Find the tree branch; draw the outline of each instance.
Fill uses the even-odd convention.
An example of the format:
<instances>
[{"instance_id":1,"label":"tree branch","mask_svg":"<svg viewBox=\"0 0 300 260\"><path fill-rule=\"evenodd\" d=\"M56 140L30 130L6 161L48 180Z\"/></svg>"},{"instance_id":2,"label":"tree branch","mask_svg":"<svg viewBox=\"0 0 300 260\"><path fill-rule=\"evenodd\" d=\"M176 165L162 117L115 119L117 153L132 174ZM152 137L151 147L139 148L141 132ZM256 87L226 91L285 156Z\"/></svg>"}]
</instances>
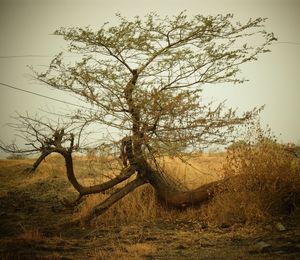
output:
<instances>
[{"instance_id":1,"label":"tree branch","mask_svg":"<svg viewBox=\"0 0 300 260\"><path fill-rule=\"evenodd\" d=\"M124 197L128 194L133 191L138 187L147 183L147 181L141 177L137 177L136 179L131 182L130 182L123 187L114 192L114 193L105 200L96 206L93 210L91 214L86 217L85 222L89 222L93 217L101 215L115 203Z\"/></svg>"}]
</instances>

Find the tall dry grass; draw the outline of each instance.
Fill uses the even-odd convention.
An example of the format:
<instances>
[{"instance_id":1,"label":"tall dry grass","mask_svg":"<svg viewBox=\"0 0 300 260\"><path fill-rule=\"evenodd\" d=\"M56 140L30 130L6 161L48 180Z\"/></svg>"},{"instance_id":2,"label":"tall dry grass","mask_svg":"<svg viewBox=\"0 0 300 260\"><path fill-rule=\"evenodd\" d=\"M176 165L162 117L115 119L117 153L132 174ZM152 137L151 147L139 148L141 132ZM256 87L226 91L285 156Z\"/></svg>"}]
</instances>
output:
<instances>
[{"instance_id":1,"label":"tall dry grass","mask_svg":"<svg viewBox=\"0 0 300 260\"><path fill-rule=\"evenodd\" d=\"M156 198L154 190L150 185L146 185L137 189L118 202L94 221L94 224L99 225L111 226L132 223L139 223L155 219L158 215L160 210L156 202ZM83 203L81 203L74 213L74 220L79 220L84 222L85 218L90 214L95 206L105 199L109 195L101 194L94 194L96 195L91 195L86 198Z\"/></svg>"},{"instance_id":2,"label":"tall dry grass","mask_svg":"<svg viewBox=\"0 0 300 260\"><path fill-rule=\"evenodd\" d=\"M244 143L229 150L224 158L219 163L219 167L223 162L223 168L218 173L214 175L214 179L218 179L221 171L225 180L222 185L217 188L215 196L211 202L200 208L192 209L182 212L167 210L159 206L156 202L155 192L151 186L145 186L140 188L126 197L109 210L97 220L97 224L117 224L134 222L151 221L156 219L167 218L193 220L197 219L205 221L212 225L231 225L237 223L244 223L253 224L267 222L282 216L290 214L296 206L297 198L299 201L300 187L300 159L283 150L281 145L269 139L262 138L253 145L249 145ZM165 168L178 178L182 177L181 181L187 180L188 173L187 168L176 161ZM104 195L96 195L88 198L78 211L77 216L84 218L85 212L90 210L102 199ZM205 176L198 173L198 176L201 180L194 179L194 186L199 185L210 181ZM200 156L194 164L199 166L201 160L207 160L207 157Z\"/></svg>"},{"instance_id":3,"label":"tall dry grass","mask_svg":"<svg viewBox=\"0 0 300 260\"><path fill-rule=\"evenodd\" d=\"M275 218L289 214L296 206L296 202L299 198L300 192L300 159L295 157L285 151L282 146L268 138L262 138L254 145L244 143L235 147L228 151L224 167L224 178L229 179L226 183L218 188L216 195L210 204L206 206L204 211L207 220L218 225L223 224L230 225L236 223L254 223L270 221Z\"/></svg>"},{"instance_id":4,"label":"tall dry grass","mask_svg":"<svg viewBox=\"0 0 300 260\"><path fill-rule=\"evenodd\" d=\"M171 219L172 218L199 218L198 210L188 210L184 212L180 212L163 208L157 202L155 191L151 185L144 185L128 195L95 220L93 224L104 225L116 225L132 223L139 223L147 221L151 221L163 218ZM172 158L163 158L161 161L161 165L165 172L176 182L180 182L185 189L192 189L204 184L221 178L222 164L224 161L224 156L217 155L217 156L203 154L188 158L188 162L187 164L178 159ZM74 220L79 220L83 223L85 218L90 214L95 206L105 199L109 195L101 194L87 196L85 199L79 206L74 213ZM80 182L87 184L91 177L79 173L78 175L82 177Z\"/></svg>"},{"instance_id":5,"label":"tall dry grass","mask_svg":"<svg viewBox=\"0 0 300 260\"><path fill-rule=\"evenodd\" d=\"M154 189L149 185L144 185L128 195L93 222L98 225L116 225L157 220L162 218L173 219L202 220L214 225L241 223L253 223L264 222L289 213L297 206L295 201L299 199L300 189L300 159L295 157L288 153L277 143L269 139L262 138L251 145L243 142L229 150L226 154L214 156L204 154L191 158L188 166L179 160L165 158L163 168L173 177L182 182L191 189L203 184L222 178L228 179L216 190L216 194L211 202L197 209L189 209L185 211L167 210L158 205ZM76 174L80 182L86 185L96 184L108 178L103 175L107 168L103 166L101 161L96 160L92 161L77 157L74 161ZM23 185L44 180L48 181L51 177L66 179L63 159L59 157L50 157L42 163L37 173L31 176L24 182L19 185ZM89 195L76 209L73 214L75 219L83 220L92 210L98 204L108 196L104 194ZM74 191L71 185L65 192ZM10 161L9 167L13 166Z\"/></svg>"},{"instance_id":6,"label":"tall dry grass","mask_svg":"<svg viewBox=\"0 0 300 260\"><path fill-rule=\"evenodd\" d=\"M207 154L203 153L201 154L192 154L187 156L181 160L178 158L174 158L166 157L161 163L163 170L170 176L176 180L174 181L180 182L189 189L193 189L210 182L221 179L223 175L222 165L225 159L224 152L221 157L220 153L216 154Z\"/></svg>"}]
</instances>

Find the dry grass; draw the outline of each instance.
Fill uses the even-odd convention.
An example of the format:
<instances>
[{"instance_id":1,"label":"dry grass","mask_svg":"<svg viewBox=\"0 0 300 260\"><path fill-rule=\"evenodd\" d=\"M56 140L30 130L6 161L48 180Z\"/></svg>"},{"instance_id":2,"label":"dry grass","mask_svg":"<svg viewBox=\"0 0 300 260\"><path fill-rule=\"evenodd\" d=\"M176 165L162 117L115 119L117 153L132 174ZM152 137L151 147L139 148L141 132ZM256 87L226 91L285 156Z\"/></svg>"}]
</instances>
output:
<instances>
[{"instance_id":1,"label":"dry grass","mask_svg":"<svg viewBox=\"0 0 300 260\"><path fill-rule=\"evenodd\" d=\"M115 225L131 223L138 223L151 220L155 218L158 214L159 208L156 202L154 189L149 185L142 187L131 193L124 198L99 217L95 222L98 225ZM74 219L77 220L78 219L82 221L92 212L93 208L107 197L107 195L99 194L88 196L83 203L79 206L74 214Z\"/></svg>"},{"instance_id":2,"label":"dry grass","mask_svg":"<svg viewBox=\"0 0 300 260\"><path fill-rule=\"evenodd\" d=\"M293 209L296 199L300 192L300 159L294 157L282 150L280 146L274 142L263 140L253 146L241 145L232 149L226 154L202 154L189 158L189 164L187 165L177 159L164 158L162 165L169 175L183 183L191 189L212 181L223 178L229 178L228 182L217 190L217 194L211 202L200 209L189 209L183 212L179 212L175 210L167 210L157 205L155 191L150 185L143 186L125 197L96 220L95 225L116 225L132 223L139 223L164 218L171 219L204 220L213 225L230 225L236 223L250 223L265 222L288 213ZM102 175L108 168L103 166L103 160L80 158L75 158L75 165L76 174L80 182L89 185L103 181L108 177ZM62 178L66 179L63 159L57 156L52 156L42 163L37 173L26 177L19 185L27 185L51 178ZM90 213L95 206L105 199L107 194L89 195L74 212L74 218L82 220ZM32 164L33 160L19 160L18 162L12 161L0 161L1 166L14 170L19 167ZM28 231L23 233L24 239L39 239L39 231ZM1 197L5 195L5 190L0 190ZM71 186L66 192L74 191Z\"/></svg>"},{"instance_id":3,"label":"dry grass","mask_svg":"<svg viewBox=\"0 0 300 260\"><path fill-rule=\"evenodd\" d=\"M171 211L164 209L157 204L155 192L153 188L150 185L146 185L139 188L135 191L124 198L102 215L94 222L100 225L116 225L130 223L138 223L148 221L152 221L159 218L170 218L179 212L175 211ZM191 189L214 180L219 179L222 173L222 164L225 157L208 155L203 154L189 159L189 163L188 165L178 159L164 158L162 162L162 166L169 175L177 181L183 183L186 187ZM87 215L89 215L95 206L105 199L108 195L100 194L87 196L83 203L79 206L74 214L74 219L83 221ZM87 184L93 184L97 183L90 174L84 175L82 171L83 164L81 164L80 173L76 174L81 177L80 182ZM188 215L198 216L199 214L189 210L179 216ZM94 157L93 162L100 163ZM84 169L88 172L90 170Z\"/></svg>"},{"instance_id":4,"label":"dry grass","mask_svg":"<svg viewBox=\"0 0 300 260\"><path fill-rule=\"evenodd\" d=\"M225 157L218 154L214 155L210 154L202 154L198 155L189 157L191 158L186 158L186 163L177 158L165 158L162 163L162 167L168 174L170 176L187 186L187 188L192 189L204 184L220 179L223 175L222 166Z\"/></svg>"},{"instance_id":5,"label":"dry grass","mask_svg":"<svg viewBox=\"0 0 300 260\"><path fill-rule=\"evenodd\" d=\"M155 253L157 249L156 248L153 244L147 243L133 243L135 244L130 244L123 246L122 246L115 244L108 250L101 249L99 248L92 252L92 259L95 260L104 260L109 259L107 260L119 259L123 260L132 259L143 259L148 255Z\"/></svg>"},{"instance_id":6,"label":"dry grass","mask_svg":"<svg viewBox=\"0 0 300 260\"><path fill-rule=\"evenodd\" d=\"M2 216L5 221L4 227L9 226L14 235L9 239L3 239L2 244L8 249L0 251L0 259L80 259L84 256L90 259L177 259L179 250L185 254L183 258L196 259L200 254L204 258L216 257L246 259L249 255L249 246L258 237L257 232L265 232L265 223L289 213L293 206L299 187L300 161L283 151L276 143L260 143L256 146L240 147L225 155L201 154L188 159L192 166L187 166L178 160L165 158L165 169L190 188L196 187L204 183L224 177L229 177L230 181L218 189L216 197L209 203L199 208L192 208L182 211L166 209L157 204L155 190L149 185L144 185L128 195L103 214L93 221L91 226L81 227L69 225L57 235L58 227L74 218L83 219L95 206L106 198L105 194L86 196L84 200L73 212L59 204L59 199L66 196L70 199L76 198L77 193L67 181L63 160L51 157L42 163L40 168L33 174L21 172L32 164L32 160L0 161L0 194L7 203L11 202L18 211L8 208ZM96 159L75 158L75 170L80 182L88 185L103 181L108 176L100 176L105 170L101 161ZM294 221L291 217L291 222L280 220L287 228L289 235L285 240L298 241L294 236L295 232L288 224ZM230 227L229 229L220 229L221 225ZM258 221L264 225L257 226ZM268 234L265 239L271 239ZM272 227L274 223L267 223ZM248 222L252 225L243 225ZM200 171L194 170L199 167Z\"/></svg>"},{"instance_id":7,"label":"dry grass","mask_svg":"<svg viewBox=\"0 0 300 260\"><path fill-rule=\"evenodd\" d=\"M300 190L300 160L287 153L276 143L267 141L262 141L253 146L239 146L231 150L226 154L203 154L189 159L189 164L187 165L177 159L164 158L163 168L175 179L183 183L191 189L212 181L223 178L229 178L228 182L217 190L217 194L211 202L200 209L189 209L183 212L161 208L156 202L155 190L149 185L139 188L120 201L96 220L95 225L116 225L149 221L163 218L172 219L204 220L213 225L230 225L236 223L248 223L267 222L292 210L295 198ZM95 206L105 199L107 195L99 194L88 196L83 203L79 206L74 214L74 218L82 220L88 215ZM90 183L100 181L100 177L95 181L89 172L87 165L81 162L77 162L80 181L84 183Z\"/></svg>"},{"instance_id":8,"label":"dry grass","mask_svg":"<svg viewBox=\"0 0 300 260\"><path fill-rule=\"evenodd\" d=\"M253 146L244 144L229 151L224 166L224 177L229 179L227 183L218 189L217 195L209 205L205 209L206 218L211 222L220 225L230 225L236 223L250 223L267 222L275 218L290 214L294 207L297 199L300 193L300 159L292 156L281 148L281 146L271 140L263 139Z\"/></svg>"},{"instance_id":9,"label":"dry grass","mask_svg":"<svg viewBox=\"0 0 300 260\"><path fill-rule=\"evenodd\" d=\"M27 229L22 226L20 227L24 230L23 231L20 235L19 233L18 239L20 239L28 243L34 243L41 242L43 239L43 235L39 230L38 228L31 228Z\"/></svg>"},{"instance_id":10,"label":"dry grass","mask_svg":"<svg viewBox=\"0 0 300 260\"><path fill-rule=\"evenodd\" d=\"M278 144L269 140L262 140L254 145L248 145L236 147L228 152L225 157L218 156L206 155L191 159L191 163L193 167L184 165L179 161L166 160L165 167L173 177L185 183L190 189L213 180L220 179L221 173L228 181L216 190L216 195L212 201L200 209L190 209L183 212L179 212L175 210L166 210L160 207L156 204L155 193L151 186L142 187L122 200L98 219L98 224L115 224L145 221L149 221L160 218L197 220L204 219L212 225L232 225L236 223L247 224L254 224L268 222L286 215L289 215L296 205L296 201L300 193L300 159L294 157L288 153ZM213 172L211 176L204 175L202 170ZM91 199L91 204L98 202L96 200ZM197 167L200 171L196 171L194 167Z\"/></svg>"},{"instance_id":11,"label":"dry grass","mask_svg":"<svg viewBox=\"0 0 300 260\"><path fill-rule=\"evenodd\" d=\"M147 255L155 252L156 250L155 246L151 244L147 243L137 243L135 244L127 245L126 248L126 253L127 251L129 255L135 257Z\"/></svg>"}]
</instances>

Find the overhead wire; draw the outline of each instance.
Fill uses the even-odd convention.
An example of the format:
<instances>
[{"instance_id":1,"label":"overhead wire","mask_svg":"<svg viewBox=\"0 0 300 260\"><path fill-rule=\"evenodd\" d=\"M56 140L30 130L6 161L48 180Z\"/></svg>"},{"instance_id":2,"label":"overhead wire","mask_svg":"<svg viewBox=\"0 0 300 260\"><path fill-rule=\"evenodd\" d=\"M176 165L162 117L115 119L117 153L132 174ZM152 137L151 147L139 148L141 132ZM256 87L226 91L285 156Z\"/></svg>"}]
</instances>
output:
<instances>
[{"instance_id":1,"label":"overhead wire","mask_svg":"<svg viewBox=\"0 0 300 260\"><path fill-rule=\"evenodd\" d=\"M18 58L52 58L56 56L54 55L46 55L30 54L26 54L22 55L0 55L0 59L8 59L13 58L11 59ZM72 57L78 57L75 55L66 55L65 57L71 58Z\"/></svg>"},{"instance_id":2,"label":"overhead wire","mask_svg":"<svg viewBox=\"0 0 300 260\"><path fill-rule=\"evenodd\" d=\"M54 101L69 105L85 109L96 111L96 109L90 108L76 104L66 101L61 100L56 98L51 97L35 92L19 88L5 83L0 82L0 86L12 89L23 92L33 95L41 97Z\"/></svg>"},{"instance_id":3,"label":"overhead wire","mask_svg":"<svg viewBox=\"0 0 300 260\"><path fill-rule=\"evenodd\" d=\"M30 55L1 55L0 58L1 59L18 58L50 58L54 56L50 55L34 55L28 54Z\"/></svg>"},{"instance_id":4,"label":"overhead wire","mask_svg":"<svg viewBox=\"0 0 300 260\"><path fill-rule=\"evenodd\" d=\"M295 42L283 41L279 41L277 42L272 43L275 44L283 44L296 45L300 45L300 42Z\"/></svg>"}]
</instances>

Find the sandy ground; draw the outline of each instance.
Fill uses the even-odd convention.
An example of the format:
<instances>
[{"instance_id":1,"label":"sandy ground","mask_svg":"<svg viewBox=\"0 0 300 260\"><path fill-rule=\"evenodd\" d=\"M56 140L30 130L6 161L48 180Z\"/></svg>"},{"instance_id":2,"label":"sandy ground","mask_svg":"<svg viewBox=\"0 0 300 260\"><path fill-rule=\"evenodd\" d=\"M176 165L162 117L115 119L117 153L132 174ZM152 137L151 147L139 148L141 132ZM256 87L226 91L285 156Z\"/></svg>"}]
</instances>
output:
<instances>
[{"instance_id":1,"label":"sandy ground","mask_svg":"<svg viewBox=\"0 0 300 260\"><path fill-rule=\"evenodd\" d=\"M30 165L31 161L0 161L0 259L7 259L300 259L300 210L295 211L293 215L281 222L286 230L280 231L273 222L268 225L259 225L255 227L235 225L230 227L211 227L200 220L192 221L185 219L178 220L170 218L157 219L124 225L114 225L110 226L100 225L91 226L67 225L68 219L73 215L73 210L67 208L61 204L61 196L70 194L70 186L64 177L55 176L37 177L24 173L23 170Z\"/></svg>"}]
</instances>

